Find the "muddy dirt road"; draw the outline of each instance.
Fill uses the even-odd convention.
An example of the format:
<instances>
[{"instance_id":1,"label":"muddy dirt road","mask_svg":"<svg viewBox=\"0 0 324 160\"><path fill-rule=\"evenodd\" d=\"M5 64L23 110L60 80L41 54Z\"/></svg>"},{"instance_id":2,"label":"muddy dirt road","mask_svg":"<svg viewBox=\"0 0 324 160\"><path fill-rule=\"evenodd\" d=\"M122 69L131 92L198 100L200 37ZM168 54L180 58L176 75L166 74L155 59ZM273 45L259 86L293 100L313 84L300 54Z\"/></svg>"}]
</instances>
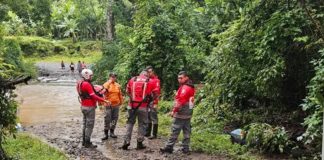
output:
<instances>
[{"instance_id":1,"label":"muddy dirt road","mask_svg":"<svg viewBox=\"0 0 324 160\"><path fill-rule=\"evenodd\" d=\"M47 78L58 78L53 81L44 81L45 78L41 78L40 82L35 84L24 86L20 86L17 90L19 104L20 102L19 117L20 121L28 133L31 133L52 145L60 149L67 154L70 159L102 160L109 159L132 159L145 160L149 159L156 160L168 159L177 160L184 159L191 160L226 159L225 157L217 156L212 156L200 153L192 153L189 155L185 155L177 151L173 154L159 154L159 148L163 146L167 138L165 137L154 140L145 139L144 144L149 147L143 150L136 150L136 137L137 127L134 128L133 136L129 152L119 149L123 142L123 137L125 133L125 126L119 123L116 132L118 138L102 142L101 138L103 135L103 111L97 109L95 127L92 136L92 141L99 147L96 149L91 149L83 148L81 144L82 126L82 116L75 88L75 81L80 77L76 74L72 74L67 70L63 70L59 69L59 64L51 63L42 63L37 66L45 66L46 72L52 73ZM121 114L120 119L127 118ZM179 149L178 144L175 149Z\"/></svg>"}]
</instances>

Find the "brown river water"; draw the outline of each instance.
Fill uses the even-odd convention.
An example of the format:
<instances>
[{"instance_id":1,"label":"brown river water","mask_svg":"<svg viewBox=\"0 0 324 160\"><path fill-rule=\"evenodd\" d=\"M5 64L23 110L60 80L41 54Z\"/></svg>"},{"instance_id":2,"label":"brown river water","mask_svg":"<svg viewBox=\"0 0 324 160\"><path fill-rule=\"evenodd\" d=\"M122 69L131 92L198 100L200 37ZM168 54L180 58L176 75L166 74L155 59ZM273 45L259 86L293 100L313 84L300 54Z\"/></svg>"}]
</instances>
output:
<instances>
[{"instance_id":1,"label":"brown river water","mask_svg":"<svg viewBox=\"0 0 324 160\"><path fill-rule=\"evenodd\" d=\"M43 84L36 84L32 85L27 85L19 86L16 91L18 95L17 99L20 104L18 112L18 116L20 121L23 125L28 125L53 122L65 121L74 117L81 117L80 104L77 97L77 93L74 86L49 85Z\"/></svg>"}]
</instances>

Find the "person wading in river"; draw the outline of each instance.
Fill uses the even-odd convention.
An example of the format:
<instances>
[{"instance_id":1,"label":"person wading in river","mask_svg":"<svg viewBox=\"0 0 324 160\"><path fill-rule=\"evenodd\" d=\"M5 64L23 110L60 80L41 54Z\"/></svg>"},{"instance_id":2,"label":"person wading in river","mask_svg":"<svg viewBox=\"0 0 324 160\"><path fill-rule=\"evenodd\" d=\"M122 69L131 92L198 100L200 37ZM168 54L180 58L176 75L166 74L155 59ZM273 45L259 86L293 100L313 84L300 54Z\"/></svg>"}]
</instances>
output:
<instances>
[{"instance_id":1,"label":"person wading in river","mask_svg":"<svg viewBox=\"0 0 324 160\"><path fill-rule=\"evenodd\" d=\"M127 150L129 145L130 145L131 137L134 125L136 121L136 116L138 120L138 126L137 145L137 149L144 149L147 147L143 145L144 137L144 136L146 132L146 125L148 122L148 105L153 97L155 96L154 85L150 80L146 71L142 71L139 76L136 76L130 79L127 85L127 86L126 90L128 95L130 96L130 100L127 108L128 114L128 118L126 126L126 133L123 146L121 147L123 150Z\"/></svg>"},{"instance_id":2,"label":"person wading in river","mask_svg":"<svg viewBox=\"0 0 324 160\"><path fill-rule=\"evenodd\" d=\"M186 154L189 153L189 148L191 129L191 122L192 110L194 106L194 100L195 90L194 86L185 71L181 71L178 75L178 81L180 85L175 97L173 109L171 113L170 114L173 118L173 120L171 132L171 137L169 138L167 143L165 147L159 150L163 153L172 153L173 151L173 147L177 140L179 134L180 134L181 130L183 131L182 152Z\"/></svg>"},{"instance_id":3,"label":"person wading in river","mask_svg":"<svg viewBox=\"0 0 324 160\"><path fill-rule=\"evenodd\" d=\"M158 104L160 93L160 81L154 71L152 66L148 66L147 68L146 66L146 72L147 70L150 79L154 85L155 87L156 94L157 94L154 100L149 104L148 113L148 118L147 131L145 136L149 138L150 139L155 139L157 138L158 126ZM152 137L151 135L151 131L153 131L152 134ZM152 129L152 124L153 126L153 130Z\"/></svg>"},{"instance_id":4,"label":"person wading in river","mask_svg":"<svg viewBox=\"0 0 324 160\"><path fill-rule=\"evenodd\" d=\"M83 114L83 138L82 145L87 148L96 148L97 146L93 144L92 143L90 139L91 139L91 135L93 130L95 119L95 115L96 103L97 101L102 102L104 102L106 106L111 105L109 101L99 97L99 94L95 91L94 87L91 83L91 81L93 73L90 69L83 69L81 73L83 79L77 82L77 91L81 100L81 110Z\"/></svg>"},{"instance_id":5,"label":"person wading in river","mask_svg":"<svg viewBox=\"0 0 324 160\"><path fill-rule=\"evenodd\" d=\"M80 59L77 64L77 70L78 70L80 77L81 75L82 69L82 65Z\"/></svg>"},{"instance_id":6,"label":"person wading in river","mask_svg":"<svg viewBox=\"0 0 324 160\"><path fill-rule=\"evenodd\" d=\"M122 97L121 87L116 81L117 75L114 73L110 73L109 76L109 80L105 83L103 85L106 90L106 92L104 96L106 100L110 101L111 103L110 105L106 106L105 107L104 129L105 138L104 136L102 139L103 140L107 140L109 136L108 135L109 130L110 132L110 137L114 138L118 138L117 137L114 133L118 119L119 115L119 108L123 101L123 95Z\"/></svg>"}]
</instances>

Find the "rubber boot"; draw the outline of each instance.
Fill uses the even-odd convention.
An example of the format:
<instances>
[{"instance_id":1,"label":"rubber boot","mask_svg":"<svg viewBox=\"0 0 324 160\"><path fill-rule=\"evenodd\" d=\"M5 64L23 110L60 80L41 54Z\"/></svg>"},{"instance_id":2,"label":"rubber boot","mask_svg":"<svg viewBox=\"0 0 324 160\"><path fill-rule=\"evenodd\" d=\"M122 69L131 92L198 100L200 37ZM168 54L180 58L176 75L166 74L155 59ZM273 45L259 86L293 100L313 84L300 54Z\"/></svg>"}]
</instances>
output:
<instances>
[{"instance_id":1,"label":"rubber boot","mask_svg":"<svg viewBox=\"0 0 324 160\"><path fill-rule=\"evenodd\" d=\"M110 137L114 138L118 138L117 137L114 133L114 129L110 129Z\"/></svg>"},{"instance_id":2,"label":"rubber boot","mask_svg":"<svg viewBox=\"0 0 324 160\"><path fill-rule=\"evenodd\" d=\"M190 154L190 150L186 148L182 148L181 151L183 154Z\"/></svg>"},{"instance_id":3,"label":"rubber boot","mask_svg":"<svg viewBox=\"0 0 324 160\"><path fill-rule=\"evenodd\" d=\"M137 150L144 149L147 147L142 143L144 142L137 142L137 149L136 147Z\"/></svg>"},{"instance_id":4,"label":"rubber boot","mask_svg":"<svg viewBox=\"0 0 324 160\"><path fill-rule=\"evenodd\" d=\"M93 143L89 140L86 140L84 146L86 148L97 148L97 145L91 144Z\"/></svg>"},{"instance_id":5,"label":"rubber boot","mask_svg":"<svg viewBox=\"0 0 324 160\"><path fill-rule=\"evenodd\" d=\"M151 136L152 124L153 123L149 123L147 124L147 128L146 132L145 137L147 137Z\"/></svg>"},{"instance_id":6,"label":"rubber boot","mask_svg":"<svg viewBox=\"0 0 324 160\"><path fill-rule=\"evenodd\" d=\"M153 124L153 131L152 136L149 137L149 139L156 139L157 137L158 128L158 124Z\"/></svg>"},{"instance_id":7,"label":"rubber boot","mask_svg":"<svg viewBox=\"0 0 324 160\"><path fill-rule=\"evenodd\" d=\"M83 128L82 139L82 146L85 146L85 128Z\"/></svg>"},{"instance_id":8,"label":"rubber boot","mask_svg":"<svg viewBox=\"0 0 324 160\"><path fill-rule=\"evenodd\" d=\"M85 146L85 141L83 137L82 142L82 146Z\"/></svg>"},{"instance_id":9,"label":"rubber boot","mask_svg":"<svg viewBox=\"0 0 324 160\"><path fill-rule=\"evenodd\" d=\"M125 140L124 143L122 147L121 148L121 149L126 150L128 150L128 148L130 145L130 143L127 143Z\"/></svg>"},{"instance_id":10,"label":"rubber boot","mask_svg":"<svg viewBox=\"0 0 324 160\"><path fill-rule=\"evenodd\" d=\"M105 137L102 138L102 140L107 140L108 138L108 130L105 129L104 132Z\"/></svg>"},{"instance_id":11,"label":"rubber boot","mask_svg":"<svg viewBox=\"0 0 324 160\"><path fill-rule=\"evenodd\" d=\"M173 151L173 148L168 146L163 147L165 148L160 148L160 151L163 153L170 153L170 155Z\"/></svg>"}]
</instances>

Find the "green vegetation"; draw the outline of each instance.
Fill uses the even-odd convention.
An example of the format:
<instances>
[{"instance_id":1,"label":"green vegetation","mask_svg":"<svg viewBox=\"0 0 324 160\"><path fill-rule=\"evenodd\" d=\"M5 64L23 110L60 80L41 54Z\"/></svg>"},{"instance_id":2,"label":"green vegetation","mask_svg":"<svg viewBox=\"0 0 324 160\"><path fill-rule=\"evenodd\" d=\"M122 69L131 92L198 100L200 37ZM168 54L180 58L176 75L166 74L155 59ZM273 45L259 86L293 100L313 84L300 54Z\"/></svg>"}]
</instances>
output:
<instances>
[{"instance_id":1,"label":"green vegetation","mask_svg":"<svg viewBox=\"0 0 324 160\"><path fill-rule=\"evenodd\" d=\"M232 143L228 134L211 132L205 130L201 130L201 128L197 126L193 128L191 139L192 150L198 152L203 152L211 154L215 154L227 156L231 158L238 159L258 159L258 157L253 155L247 151L247 147L236 144L232 144ZM159 135L167 137L170 135L171 129L172 118L168 114L171 110L173 102L171 101L160 101L159 104ZM182 132L179 137L180 141L182 138Z\"/></svg>"},{"instance_id":2,"label":"green vegetation","mask_svg":"<svg viewBox=\"0 0 324 160\"><path fill-rule=\"evenodd\" d=\"M75 61L73 62L80 60L88 62L86 63L98 61L101 57L101 43L103 42L97 41L83 41L74 43L70 40L67 39L63 40L52 40L45 38L32 36L9 36L4 38L5 41L11 41L17 43L20 47L22 54L26 60L34 62L35 61L53 61L60 62L63 58L64 60Z\"/></svg>"},{"instance_id":3,"label":"green vegetation","mask_svg":"<svg viewBox=\"0 0 324 160\"><path fill-rule=\"evenodd\" d=\"M262 0L200 0L196 1L170 0L163 1L157 0L138 1L128 0L96 0L90 1L68 0L3 0L0 4L0 61L0 76L7 79L30 71L22 59L27 56L27 61L32 62L42 59L48 61L61 61L61 56L74 62L79 59L95 63L94 71L97 84L105 81L104 75L111 71L116 72L122 86L131 77L137 74L148 65L153 66L162 83L162 99L167 101L172 99L174 92L177 88L176 74L181 70L187 70L194 83L203 85L196 97L196 107L192 121L193 129L201 138L193 136L192 149L212 153L222 153L243 156L253 150L262 154L266 153L290 155L294 158L320 158L322 135L324 95L323 91L324 17L323 1L309 0L270 1ZM237 128L248 129L247 146L228 145L218 146L229 140L227 136L222 134ZM161 135L167 135L170 121L164 113L161 117ZM13 106L4 110L10 113L16 110L13 100L0 95L4 102L0 105ZM173 105L169 102L162 102L161 112L166 113ZM15 122L11 119L6 128Z\"/></svg>"},{"instance_id":4,"label":"green vegetation","mask_svg":"<svg viewBox=\"0 0 324 160\"><path fill-rule=\"evenodd\" d=\"M66 160L68 159L63 153L52 147L29 135L23 133L19 133L15 138L12 137L8 137L5 144L4 143L4 148L7 154L11 157L15 159L28 160Z\"/></svg>"}]
</instances>

